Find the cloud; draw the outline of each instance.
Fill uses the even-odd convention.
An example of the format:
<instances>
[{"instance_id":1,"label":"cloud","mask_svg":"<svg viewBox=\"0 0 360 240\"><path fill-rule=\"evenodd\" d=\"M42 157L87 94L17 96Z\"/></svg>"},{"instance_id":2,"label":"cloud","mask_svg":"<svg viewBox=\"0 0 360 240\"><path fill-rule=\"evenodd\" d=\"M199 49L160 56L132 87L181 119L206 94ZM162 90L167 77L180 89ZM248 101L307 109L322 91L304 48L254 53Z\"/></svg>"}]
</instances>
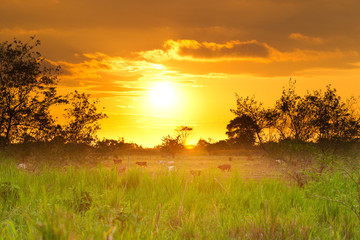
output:
<instances>
[{"instance_id":1,"label":"cloud","mask_svg":"<svg viewBox=\"0 0 360 240\"><path fill-rule=\"evenodd\" d=\"M265 44L260 43L256 41L249 41L245 42L235 41L226 42L225 44L221 44L210 42L206 42L200 43L196 41L192 40L182 40L184 41L177 42L171 41L167 43L172 48L174 47L170 45L175 45L175 47L178 47L178 52L180 56L190 56L196 58L259 58L267 58L269 55L269 47Z\"/></svg>"},{"instance_id":2,"label":"cloud","mask_svg":"<svg viewBox=\"0 0 360 240\"><path fill-rule=\"evenodd\" d=\"M48 60L46 64L54 66L61 65L61 72L59 86L70 91L73 89L78 89L83 91L87 91L98 96L139 98L144 97L151 86L152 82L163 81L168 81L178 85L184 85L188 86L199 87L195 80L205 77L184 73L169 69L163 65L158 63L149 62L142 59L134 58L127 58L112 56L97 52L98 53L89 53L79 56L82 60L76 63L65 61L54 61Z\"/></svg>"},{"instance_id":3,"label":"cloud","mask_svg":"<svg viewBox=\"0 0 360 240\"><path fill-rule=\"evenodd\" d=\"M342 51L338 49L326 51L322 51L307 49L295 49L292 51L287 52L283 52L276 50L275 49L272 53L272 57L271 57L273 61L280 61L284 62L289 61L316 61L327 60L336 59L334 60L342 59L346 57L356 57L358 56L358 52L353 50L347 51Z\"/></svg>"},{"instance_id":4,"label":"cloud","mask_svg":"<svg viewBox=\"0 0 360 240\"><path fill-rule=\"evenodd\" d=\"M300 33L291 33L288 37L288 38L293 40L302 41L310 43L321 44L324 42L323 38L317 37L313 37L304 35Z\"/></svg>"},{"instance_id":5,"label":"cloud","mask_svg":"<svg viewBox=\"0 0 360 240\"><path fill-rule=\"evenodd\" d=\"M271 51L270 47L266 44L254 40L242 42L237 40L235 41L229 41L224 43L206 42L199 42L195 40L167 40L164 44L162 49L156 49L148 51L144 51L139 53L145 59L157 61L164 61L172 59L181 60L210 61L239 60L256 60L267 59Z\"/></svg>"},{"instance_id":6,"label":"cloud","mask_svg":"<svg viewBox=\"0 0 360 240\"><path fill-rule=\"evenodd\" d=\"M266 43L263 43L255 40L245 41L234 40L223 43L207 42L199 42L195 40L167 40L163 45L162 49L157 49L141 52L138 54L149 61L162 62L173 60L186 61L209 62L239 61L258 62L267 63L276 62L299 61L317 61L325 59L343 58L349 56L358 56L358 52L354 50L344 51L338 49L325 51L310 49L293 49L289 51L282 51L270 46ZM293 37L315 41L313 38L297 34L299 35L293 35Z\"/></svg>"},{"instance_id":7,"label":"cloud","mask_svg":"<svg viewBox=\"0 0 360 240\"><path fill-rule=\"evenodd\" d=\"M0 34L3 35L17 36L20 35L35 35L39 33L41 31L39 30L30 30L22 28L17 27L15 28L1 28L0 30Z\"/></svg>"},{"instance_id":8,"label":"cloud","mask_svg":"<svg viewBox=\"0 0 360 240\"><path fill-rule=\"evenodd\" d=\"M61 65L61 80L59 85L64 88L85 90L93 93L99 96L115 97L118 96L141 96L147 89L137 86L139 81L144 75L146 68L150 68L150 66L157 67L157 64L148 64L148 66L144 66L144 61L140 62L119 57L114 57L101 53L94 53L92 54L83 54L84 60L77 63L75 63L64 61L48 61L53 65ZM109 93L114 95L108 95Z\"/></svg>"}]
</instances>

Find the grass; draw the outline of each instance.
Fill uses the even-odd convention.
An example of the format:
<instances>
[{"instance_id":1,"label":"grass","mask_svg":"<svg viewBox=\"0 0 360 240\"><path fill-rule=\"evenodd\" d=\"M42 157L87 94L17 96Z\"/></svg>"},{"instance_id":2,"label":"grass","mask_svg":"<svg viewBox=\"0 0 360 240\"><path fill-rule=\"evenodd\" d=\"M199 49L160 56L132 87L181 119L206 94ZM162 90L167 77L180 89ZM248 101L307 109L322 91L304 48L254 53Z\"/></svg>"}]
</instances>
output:
<instances>
[{"instance_id":1,"label":"grass","mask_svg":"<svg viewBox=\"0 0 360 240\"><path fill-rule=\"evenodd\" d=\"M132 168L119 176L116 171L105 168L84 169L66 168L68 170L44 167L39 173L30 173L16 169L16 164L3 161L0 165L0 184L4 183L0 190L0 239L173 239L360 239L359 222L353 213L339 204L310 196L308 192L331 187L318 184L310 184L311 189L298 187L277 179L245 180L240 172L222 173L215 168L202 172L200 177L191 177L185 170L170 174L161 169L150 172L137 168Z\"/></svg>"}]
</instances>

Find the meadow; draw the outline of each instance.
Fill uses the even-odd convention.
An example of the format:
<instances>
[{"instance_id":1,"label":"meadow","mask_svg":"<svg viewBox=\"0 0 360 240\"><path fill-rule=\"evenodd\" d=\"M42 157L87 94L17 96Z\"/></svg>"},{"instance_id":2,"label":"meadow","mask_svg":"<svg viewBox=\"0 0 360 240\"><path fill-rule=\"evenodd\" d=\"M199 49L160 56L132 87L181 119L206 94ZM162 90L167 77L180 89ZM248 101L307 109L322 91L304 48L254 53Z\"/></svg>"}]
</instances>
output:
<instances>
[{"instance_id":1,"label":"meadow","mask_svg":"<svg viewBox=\"0 0 360 240\"><path fill-rule=\"evenodd\" d=\"M360 206L356 200L357 185L352 183L346 176L338 171L319 177L313 177L303 186L282 176L281 168L268 161L243 157L214 157L192 157L176 158L177 171L169 172L167 168L158 166L155 157L148 159L150 163L148 168L138 167L132 161L124 173L119 173L119 168L106 161L96 166L80 166L70 165L59 167L48 166L43 164L33 171L19 169L14 161L7 159L0 159L0 239L174 239L360 239L359 220L353 210L340 202L347 200L356 207ZM234 166L230 172L223 172L215 167L224 161ZM189 174L191 168L202 170L200 176ZM140 156L131 159L135 161L147 158ZM340 195L334 189L342 191ZM121 165L128 165L125 160ZM328 201L327 198L339 201Z\"/></svg>"}]
</instances>

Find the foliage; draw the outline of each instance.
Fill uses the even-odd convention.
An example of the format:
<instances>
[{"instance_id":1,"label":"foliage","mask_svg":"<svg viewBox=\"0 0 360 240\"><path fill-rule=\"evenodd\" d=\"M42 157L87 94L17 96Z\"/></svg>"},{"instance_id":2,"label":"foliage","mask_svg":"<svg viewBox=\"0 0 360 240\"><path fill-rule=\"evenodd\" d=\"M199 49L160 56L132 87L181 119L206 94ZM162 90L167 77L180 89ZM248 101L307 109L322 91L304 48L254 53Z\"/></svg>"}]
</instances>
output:
<instances>
[{"instance_id":1,"label":"foliage","mask_svg":"<svg viewBox=\"0 0 360 240\"><path fill-rule=\"evenodd\" d=\"M325 188L331 192L332 183L341 188L347 181L333 181L329 184L325 183L319 184L316 191L306 188L300 188L280 180L268 179L253 181L244 179L235 171L225 175L219 172L211 170L207 173L190 180L188 175L181 171L170 175L159 172L155 174L133 169L120 175L113 170L97 168L93 169L80 169L70 168L66 171L59 169L46 168L38 175L24 173L11 164L5 164L0 162L0 182L11 182L19 186L19 200L13 209L0 204L0 239L185 239L191 238L206 239L360 239L359 223L352 211L334 202L329 202L309 195ZM72 203L81 199L81 192L91 193L92 205L85 211L77 211L60 199L70 199ZM130 183L135 174L138 179L136 187L128 187ZM80 195L74 196L74 189ZM355 189L350 187L352 195ZM345 190L343 193L350 196Z\"/></svg>"},{"instance_id":2,"label":"foliage","mask_svg":"<svg viewBox=\"0 0 360 240\"><path fill-rule=\"evenodd\" d=\"M67 123L63 127L63 135L66 142L77 143L82 143L89 144L97 139L95 134L100 128L99 120L107 117L106 114L97 111L97 106L95 105L99 102L95 100L91 102L89 99L90 94L80 93L76 91L70 95L69 101L72 107L66 109L65 118L67 119Z\"/></svg>"},{"instance_id":3,"label":"foliage","mask_svg":"<svg viewBox=\"0 0 360 240\"><path fill-rule=\"evenodd\" d=\"M313 197L314 197L338 204L342 207L349 209L357 218L360 224L360 173L359 169L358 164L350 166L342 164L341 166L336 166L334 171L330 171L325 174L318 175L311 174L313 181L310 182L308 188L307 186L308 194Z\"/></svg>"},{"instance_id":4,"label":"foliage","mask_svg":"<svg viewBox=\"0 0 360 240\"><path fill-rule=\"evenodd\" d=\"M304 97L310 103L314 118L311 119L310 123L313 127L318 139L321 140L323 139L333 141L348 141L359 137L360 129L360 118L352 113L350 107L346 102L342 101L340 96L338 96L335 89L328 85L325 93L320 90L315 91L311 94L309 93Z\"/></svg>"},{"instance_id":5,"label":"foliage","mask_svg":"<svg viewBox=\"0 0 360 240\"><path fill-rule=\"evenodd\" d=\"M254 143L253 139L256 139L261 145L266 137L264 133L271 125L274 117L274 113L272 109L268 108L264 108L261 102L256 101L254 97L245 97L247 98L239 97L236 93L236 98L237 108L229 110L236 115L236 118L229 123L228 128L228 132L226 133L231 141L247 143L248 144L252 144Z\"/></svg>"},{"instance_id":6,"label":"foliage","mask_svg":"<svg viewBox=\"0 0 360 240\"><path fill-rule=\"evenodd\" d=\"M40 53L34 50L41 43L32 37L30 41L26 43L16 40L12 42L7 42L0 43L0 136L2 139L2 144L8 144L12 142L20 142L30 138L36 140L47 140L52 137L54 125L54 120L50 113L50 107L59 104L66 102L62 97L57 96L56 87L58 81L57 76L59 68L53 66L43 58Z\"/></svg>"},{"instance_id":7,"label":"foliage","mask_svg":"<svg viewBox=\"0 0 360 240\"><path fill-rule=\"evenodd\" d=\"M185 146L190 137L193 130L193 128L188 126L180 126L175 129L175 134L177 138L178 136L178 140L181 145Z\"/></svg>"},{"instance_id":8,"label":"foliage","mask_svg":"<svg viewBox=\"0 0 360 240\"><path fill-rule=\"evenodd\" d=\"M174 136L168 135L162 138L162 144L159 146L162 151L166 153L171 155L173 157L184 149L193 129L192 127L184 126L180 126L175 129L175 133Z\"/></svg>"},{"instance_id":9,"label":"foliage","mask_svg":"<svg viewBox=\"0 0 360 240\"><path fill-rule=\"evenodd\" d=\"M15 39L12 43L7 41L0 43L0 146L5 146L10 144L45 141L51 141L57 138L61 138L62 142L83 143L88 144L96 139L96 133L100 127L98 121L106 117L106 115L97 111L96 104L99 102L89 100L89 95L75 92L65 96L61 96L57 94L58 74L61 67L55 66L44 58L35 49L40 45L40 41L32 37L29 41L24 43ZM56 118L51 113L52 108L61 104L71 104L66 110L65 116L67 123L63 126L58 123Z\"/></svg>"},{"instance_id":10,"label":"foliage","mask_svg":"<svg viewBox=\"0 0 360 240\"><path fill-rule=\"evenodd\" d=\"M318 90L311 92L308 91L305 96L300 96L296 94L295 87L296 82L290 79L288 87L284 88L281 96L273 108L264 108L262 103L258 102L252 97L243 98L236 95L237 108L230 110L237 116L229 122L227 134L231 142L246 142L251 145L257 142L262 145L267 142L280 142L284 140L298 142L314 142L323 143L323 146L330 147L330 143L349 142L359 139L360 133L360 118L354 109L354 101L343 101L337 93L336 89L328 85L326 91Z\"/></svg>"},{"instance_id":11,"label":"foliage","mask_svg":"<svg viewBox=\"0 0 360 240\"><path fill-rule=\"evenodd\" d=\"M315 135L314 134L313 126L311 123L313 117L315 117L313 113L311 104L303 98L296 94L295 90L295 86L296 82L290 79L288 88L284 88L280 99L276 103L275 109L276 113L276 117L273 122L274 126L273 127L277 130L280 140L290 139L297 141L306 141Z\"/></svg>"},{"instance_id":12,"label":"foliage","mask_svg":"<svg viewBox=\"0 0 360 240\"><path fill-rule=\"evenodd\" d=\"M172 157L176 157L174 156L179 153L184 149L184 145L182 145L180 141L180 137L178 136L173 137L173 136L168 135L162 138L162 144L160 145L160 149L164 152L171 155Z\"/></svg>"},{"instance_id":13,"label":"foliage","mask_svg":"<svg viewBox=\"0 0 360 240\"><path fill-rule=\"evenodd\" d=\"M16 202L19 200L19 187L9 182L4 182L0 183L0 197L2 201L7 202L15 203Z\"/></svg>"},{"instance_id":14,"label":"foliage","mask_svg":"<svg viewBox=\"0 0 360 240\"><path fill-rule=\"evenodd\" d=\"M227 126L228 131L226 133L228 136L230 141L234 144L240 145L243 146L249 146L254 145L255 141L255 136L258 131L258 127L252 118L246 115L242 115L239 117L234 118L236 119L231 120L229 124Z\"/></svg>"}]
</instances>

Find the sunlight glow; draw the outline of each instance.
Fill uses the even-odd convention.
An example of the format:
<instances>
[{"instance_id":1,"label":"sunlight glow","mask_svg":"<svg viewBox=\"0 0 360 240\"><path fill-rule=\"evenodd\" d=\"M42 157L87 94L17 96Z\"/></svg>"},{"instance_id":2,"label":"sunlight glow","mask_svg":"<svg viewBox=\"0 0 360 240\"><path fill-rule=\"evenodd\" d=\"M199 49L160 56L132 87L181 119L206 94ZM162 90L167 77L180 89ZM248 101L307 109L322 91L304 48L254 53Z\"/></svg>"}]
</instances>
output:
<instances>
[{"instance_id":1,"label":"sunlight glow","mask_svg":"<svg viewBox=\"0 0 360 240\"><path fill-rule=\"evenodd\" d=\"M150 95L152 104L157 107L162 108L167 108L172 107L176 99L176 95L175 91L173 87L170 83L166 82L158 82L152 89Z\"/></svg>"}]
</instances>

